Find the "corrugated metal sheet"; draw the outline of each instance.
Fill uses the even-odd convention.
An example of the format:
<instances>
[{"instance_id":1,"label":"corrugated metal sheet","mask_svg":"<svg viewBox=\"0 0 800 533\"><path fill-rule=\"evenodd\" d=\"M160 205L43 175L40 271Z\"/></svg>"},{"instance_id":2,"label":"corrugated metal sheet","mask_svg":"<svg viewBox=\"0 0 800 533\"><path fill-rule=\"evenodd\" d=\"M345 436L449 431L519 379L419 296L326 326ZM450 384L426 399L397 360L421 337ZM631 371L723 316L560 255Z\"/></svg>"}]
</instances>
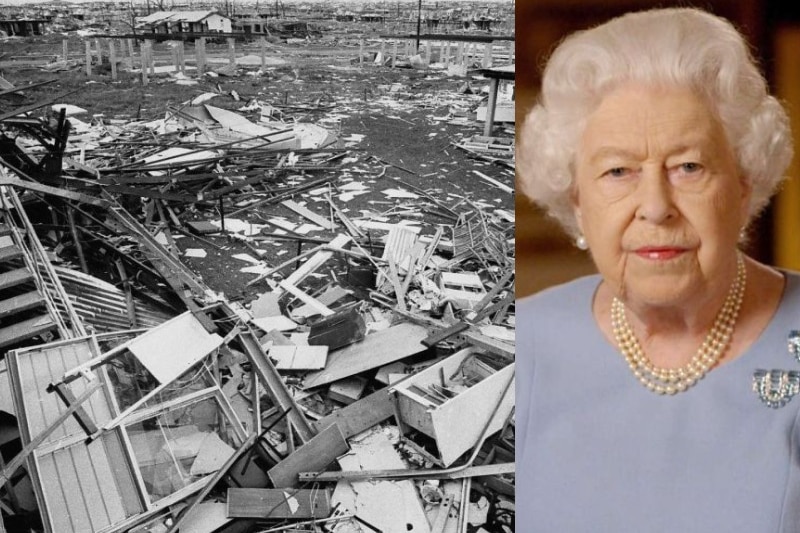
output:
<instances>
[{"instance_id":1,"label":"corrugated metal sheet","mask_svg":"<svg viewBox=\"0 0 800 533\"><path fill-rule=\"evenodd\" d=\"M134 325L129 322L125 293L117 287L95 277L70 269L56 267L56 271L78 315L86 325L92 325L98 333L133 329ZM174 316L138 299L134 299L135 314L137 321L136 328L151 328L170 320Z\"/></svg>"}]
</instances>

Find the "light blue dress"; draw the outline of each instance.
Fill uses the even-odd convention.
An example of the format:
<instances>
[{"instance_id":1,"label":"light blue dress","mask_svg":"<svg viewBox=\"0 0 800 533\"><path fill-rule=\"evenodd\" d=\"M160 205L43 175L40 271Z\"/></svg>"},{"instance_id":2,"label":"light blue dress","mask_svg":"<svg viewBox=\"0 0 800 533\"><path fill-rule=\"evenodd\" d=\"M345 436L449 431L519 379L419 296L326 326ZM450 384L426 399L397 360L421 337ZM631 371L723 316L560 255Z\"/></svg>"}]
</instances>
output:
<instances>
[{"instance_id":1,"label":"light blue dress","mask_svg":"<svg viewBox=\"0 0 800 533\"><path fill-rule=\"evenodd\" d=\"M601 333L591 313L591 301L601 278L588 276L517 302L516 379L516 491L516 533L739 533L800 533L800 393L780 409L766 406L752 387L755 369L800 370L800 365L787 349L790 330L800 329L800 274L786 273L787 282L777 314L748 352L710 372L690 390L674 396L658 396L637 382L622 355Z\"/></svg>"}]
</instances>

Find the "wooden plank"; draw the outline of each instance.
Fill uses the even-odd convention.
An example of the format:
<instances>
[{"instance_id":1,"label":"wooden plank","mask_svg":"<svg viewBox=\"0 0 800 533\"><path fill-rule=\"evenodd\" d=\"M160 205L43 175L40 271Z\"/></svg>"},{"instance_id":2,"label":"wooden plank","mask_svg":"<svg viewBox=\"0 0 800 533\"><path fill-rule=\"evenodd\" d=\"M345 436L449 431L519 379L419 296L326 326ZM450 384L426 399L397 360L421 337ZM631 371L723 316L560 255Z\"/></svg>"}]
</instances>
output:
<instances>
[{"instance_id":1,"label":"wooden plank","mask_svg":"<svg viewBox=\"0 0 800 533\"><path fill-rule=\"evenodd\" d=\"M503 463L465 467L458 467L446 469L423 469L417 470L397 469L353 470L322 472L303 472L299 474L299 480L304 481L333 482L343 480L388 479L462 479L476 477L496 476L503 474L513 474L515 470L515 463Z\"/></svg>"},{"instance_id":2,"label":"wooden plank","mask_svg":"<svg viewBox=\"0 0 800 533\"><path fill-rule=\"evenodd\" d=\"M22 250L17 246L11 245L0 248L0 262L5 262L17 259L23 256Z\"/></svg>"},{"instance_id":3,"label":"wooden plank","mask_svg":"<svg viewBox=\"0 0 800 533\"><path fill-rule=\"evenodd\" d=\"M449 327L438 331L421 341L422 344L428 347L434 346L440 342L466 330L469 328L469 324L463 322L459 322Z\"/></svg>"},{"instance_id":4,"label":"wooden plank","mask_svg":"<svg viewBox=\"0 0 800 533\"><path fill-rule=\"evenodd\" d=\"M315 298L318 302L326 306L329 306L344 297L352 293L352 291L337 285L327 289ZM291 311L291 315L297 317L303 317L307 318L319 313L310 306L304 305Z\"/></svg>"},{"instance_id":5,"label":"wooden plank","mask_svg":"<svg viewBox=\"0 0 800 533\"><path fill-rule=\"evenodd\" d=\"M36 291L31 291L0 301L0 318L5 318L22 311L28 310L43 304L43 297Z\"/></svg>"},{"instance_id":6,"label":"wooden plank","mask_svg":"<svg viewBox=\"0 0 800 533\"><path fill-rule=\"evenodd\" d=\"M1 274L0 275L0 290L4 289L24 283L32 281L33 277L32 273L25 268L20 268L18 269L10 270Z\"/></svg>"},{"instance_id":7,"label":"wooden plank","mask_svg":"<svg viewBox=\"0 0 800 533\"><path fill-rule=\"evenodd\" d=\"M232 518L289 518L293 519L310 518L325 518L331 514L330 491L323 489L303 489L288 491L281 489L241 488L229 488L227 498L227 517Z\"/></svg>"},{"instance_id":8,"label":"wooden plank","mask_svg":"<svg viewBox=\"0 0 800 533\"><path fill-rule=\"evenodd\" d=\"M267 472L274 486L278 488L289 488L298 485L298 472L312 470L323 471L338 457L347 452L349 448L344 437L336 424L332 424L326 428Z\"/></svg>"},{"instance_id":9,"label":"wooden plank","mask_svg":"<svg viewBox=\"0 0 800 533\"><path fill-rule=\"evenodd\" d=\"M415 324L407 323L402 323L368 335L362 341L350 345L329 354L327 367L321 371L309 374L304 381L304 389L315 387L322 385L369 370L380 367L423 351L428 349L420 342L429 335L426 328Z\"/></svg>"},{"instance_id":10,"label":"wooden plank","mask_svg":"<svg viewBox=\"0 0 800 533\"><path fill-rule=\"evenodd\" d=\"M0 185L12 186L63 198L101 207L105 207L109 204L106 201L83 194L54 187L41 184L32 180L30 181L24 180L10 176L4 176L0 178ZM21 173L16 168L15 173Z\"/></svg>"},{"instance_id":11,"label":"wooden plank","mask_svg":"<svg viewBox=\"0 0 800 533\"><path fill-rule=\"evenodd\" d=\"M227 503L208 501L199 504L185 519L181 530L185 533L212 533L216 531L221 531L223 526L231 522L227 515Z\"/></svg>"},{"instance_id":12,"label":"wooden plank","mask_svg":"<svg viewBox=\"0 0 800 533\"><path fill-rule=\"evenodd\" d=\"M336 313L311 296L307 294L286 280L279 282L279 286L297 298L305 304L311 307L324 316L330 316Z\"/></svg>"},{"instance_id":13,"label":"wooden plank","mask_svg":"<svg viewBox=\"0 0 800 533\"><path fill-rule=\"evenodd\" d=\"M62 400L69 410L77 404L77 407L73 410L76 420L87 435L93 435L98 429L95 423L86 411L83 406L73 394L68 384L63 383L59 383L54 385L53 389Z\"/></svg>"},{"instance_id":14,"label":"wooden plank","mask_svg":"<svg viewBox=\"0 0 800 533\"><path fill-rule=\"evenodd\" d=\"M334 252L329 250L320 250L284 280L285 284L296 285L324 264L328 260L332 257ZM347 235L337 235L327 246L330 248L342 248L353 239Z\"/></svg>"},{"instance_id":15,"label":"wooden plank","mask_svg":"<svg viewBox=\"0 0 800 533\"><path fill-rule=\"evenodd\" d=\"M324 368L327 358L328 350L328 346L306 346L284 345L273 345L269 351L269 356L277 361L275 366L279 370L318 370Z\"/></svg>"},{"instance_id":16,"label":"wooden plank","mask_svg":"<svg viewBox=\"0 0 800 533\"><path fill-rule=\"evenodd\" d=\"M8 346L51 330L56 329L56 325L48 315L36 316L30 319L13 324L4 328L0 329L0 347Z\"/></svg>"},{"instance_id":17,"label":"wooden plank","mask_svg":"<svg viewBox=\"0 0 800 533\"><path fill-rule=\"evenodd\" d=\"M450 509L453 504L453 495L449 494L446 494L441 503L437 512L436 518L431 529L431 533L443 533L444 531L445 525L448 519Z\"/></svg>"},{"instance_id":18,"label":"wooden plank","mask_svg":"<svg viewBox=\"0 0 800 533\"><path fill-rule=\"evenodd\" d=\"M255 335L250 331L246 331L239 334L238 338L244 347L245 352L252 364L258 376L263 382L272 401L283 411L288 411L287 416L302 442L309 442L315 434L304 414L297 404L277 370L263 349Z\"/></svg>"},{"instance_id":19,"label":"wooden plank","mask_svg":"<svg viewBox=\"0 0 800 533\"><path fill-rule=\"evenodd\" d=\"M499 355L510 361L514 360L515 354L515 346L511 344L483 335L471 329L463 334L472 345L494 354Z\"/></svg>"},{"instance_id":20,"label":"wooden plank","mask_svg":"<svg viewBox=\"0 0 800 533\"><path fill-rule=\"evenodd\" d=\"M336 229L336 225L332 223L327 219L303 206L291 200L284 200L281 204L317 225L327 230L332 231Z\"/></svg>"}]
</instances>

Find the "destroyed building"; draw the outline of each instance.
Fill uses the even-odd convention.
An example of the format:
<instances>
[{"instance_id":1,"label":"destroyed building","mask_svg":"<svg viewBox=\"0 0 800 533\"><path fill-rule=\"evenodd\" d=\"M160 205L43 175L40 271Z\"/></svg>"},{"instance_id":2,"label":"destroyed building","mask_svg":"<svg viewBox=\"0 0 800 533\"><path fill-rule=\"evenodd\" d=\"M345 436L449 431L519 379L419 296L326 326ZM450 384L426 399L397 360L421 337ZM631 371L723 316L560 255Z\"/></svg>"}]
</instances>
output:
<instances>
[{"instance_id":1,"label":"destroyed building","mask_svg":"<svg viewBox=\"0 0 800 533\"><path fill-rule=\"evenodd\" d=\"M514 216L505 206L513 204L513 140L467 117L485 98L464 79L447 80L448 90L424 91L430 72L375 87L362 98L337 96L298 102L241 99L237 90L207 92L169 107L158 117L88 118L62 94L30 101L33 84L2 89L0 96L0 368L0 477L1 531L91 532L410 531L513 531L514 375ZM432 145L446 125L466 132L459 140L443 139L440 146L470 163L462 173L481 185L482 195L457 183L446 193L433 181L453 164L424 175L408 168L391 145L364 149L357 133L342 129L343 113L418 128L404 109L426 110L423 120L432 129L420 143ZM359 59L346 69L389 69L384 63ZM178 68L158 83L184 81ZM204 260L220 271L197 274ZM232 65L227 76L248 79ZM232 260L248 266L224 271ZM353 199L370 197L354 209Z\"/></svg>"}]
</instances>

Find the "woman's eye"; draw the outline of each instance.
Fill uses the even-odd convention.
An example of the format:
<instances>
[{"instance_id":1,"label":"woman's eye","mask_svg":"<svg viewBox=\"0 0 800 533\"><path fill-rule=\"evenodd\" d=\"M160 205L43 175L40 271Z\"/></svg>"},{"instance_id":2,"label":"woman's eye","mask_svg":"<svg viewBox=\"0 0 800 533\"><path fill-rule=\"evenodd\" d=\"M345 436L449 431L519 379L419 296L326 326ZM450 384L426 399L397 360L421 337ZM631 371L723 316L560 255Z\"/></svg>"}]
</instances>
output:
<instances>
[{"instance_id":1,"label":"woman's eye","mask_svg":"<svg viewBox=\"0 0 800 533\"><path fill-rule=\"evenodd\" d=\"M682 171L688 173L692 173L700 171L702 167L699 163L691 162L687 162L680 165Z\"/></svg>"},{"instance_id":2,"label":"woman's eye","mask_svg":"<svg viewBox=\"0 0 800 533\"><path fill-rule=\"evenodd\" d=\"M612 177L624 177L629 173L629 169L622 167L616 167L605 171L605 175Z\"/></svg>"}]
</instances>

